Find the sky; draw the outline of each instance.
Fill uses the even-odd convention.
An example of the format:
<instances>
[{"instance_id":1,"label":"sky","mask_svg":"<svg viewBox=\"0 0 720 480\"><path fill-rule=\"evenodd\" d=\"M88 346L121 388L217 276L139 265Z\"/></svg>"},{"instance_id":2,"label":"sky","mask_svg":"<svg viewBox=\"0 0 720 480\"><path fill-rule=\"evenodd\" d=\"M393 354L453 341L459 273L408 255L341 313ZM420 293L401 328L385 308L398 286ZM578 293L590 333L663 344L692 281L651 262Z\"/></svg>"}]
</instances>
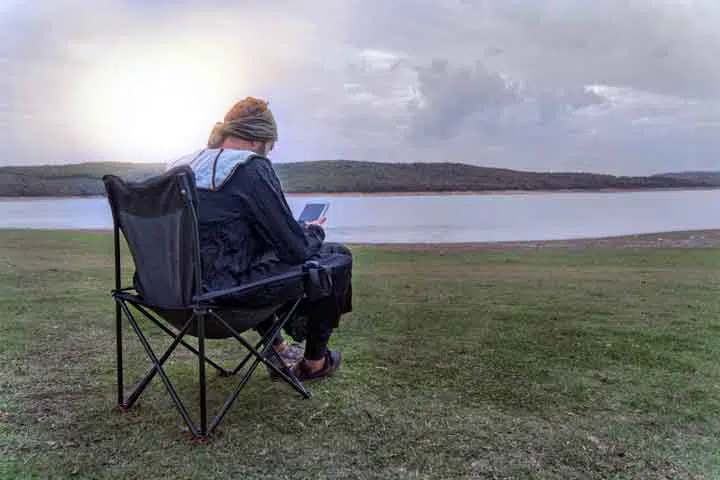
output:
<instances>
[{"instance_id":1,"label":"sky","mask_svg":"<svg viewBox=\"0 0 720 480\"><path fill-rule=\"evenodd\" d=\"M403 162L452 162L535 171L580 171L632 175L685 170L720 170L720 34L720 3L715 0L250 0L239 2L208 0L0 0L0 165L56 164L95 161L165 162L202 147L214 122L236 101L250 94L267 99L279 123L279 142L271 158L277 162L340 159Z\"/></svg>"}]
</instances>

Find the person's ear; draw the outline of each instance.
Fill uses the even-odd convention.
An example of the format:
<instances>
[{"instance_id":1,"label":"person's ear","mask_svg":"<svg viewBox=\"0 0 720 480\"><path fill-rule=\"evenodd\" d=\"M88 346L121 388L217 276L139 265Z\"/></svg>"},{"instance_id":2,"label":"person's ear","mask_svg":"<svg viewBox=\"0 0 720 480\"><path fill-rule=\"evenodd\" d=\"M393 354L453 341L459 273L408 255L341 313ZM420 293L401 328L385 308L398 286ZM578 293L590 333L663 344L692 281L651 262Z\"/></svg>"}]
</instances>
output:
<instances>
[{"instance_id":1,"label":"person's ear","mask_svg":"<svg viewBox=\"0 0 720 480\"><path fill-rule=\"evenodd\" d=\"M272 150L273 148L273 143L275 142L269 141L265 141L261 142L258 142L260 145L257 151L262 152L263 156L267 157Z\"/></svg>"},{"instance_id":2,"label":"person's ear","mask_svg":"<svg viewBox=\"0 0 720 480\"><path fill-rule=\"evenodd\" d=\"M264 157L265 151L265 142L257 140L253 140L250 145L251 145L250 149L259 155L263 155Z\"/></svg>"}]
</instances>

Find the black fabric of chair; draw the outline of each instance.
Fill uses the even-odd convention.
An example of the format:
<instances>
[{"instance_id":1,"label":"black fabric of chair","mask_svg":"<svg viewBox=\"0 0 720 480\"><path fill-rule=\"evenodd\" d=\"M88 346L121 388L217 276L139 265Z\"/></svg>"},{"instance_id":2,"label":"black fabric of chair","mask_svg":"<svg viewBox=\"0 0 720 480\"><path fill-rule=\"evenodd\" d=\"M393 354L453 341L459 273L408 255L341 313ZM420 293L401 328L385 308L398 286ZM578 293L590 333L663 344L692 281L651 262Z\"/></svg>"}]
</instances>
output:
<instances>
[{"instance_id":1,"label":"black fabric of chair","mask_svg":"<svg viewBox=\"0 0 720 480\"><path fill-rule=\"evenodd\" d=\"M306 399L312 395L289 369L278 367L270 361L271 357L280 358L272 343L280 331L292 317L301 301L314 295L314 284L323 289L330 277L330 270L317 262L308 262L271 277L223 291L201 292L200 250L198 234L198 203L194 175L189 167L181 166L142 182L127 182L115 175L105 175L103 179L114 222L115 287L111 292L116 304L117 377L118 410L130 409L155 375L159 375L169 394L194 438L205 438L213 433L260 363L265 363ZM199 426L195 424L162 366L180 344L197 356L199 361L200 417ZM151 361L152 367L126 399L124 393L122 329L123 317L128 321ZM223 376L236 375L247 366L237 386L208 426L206 398L206 364L214 368ZM234 338L249 351L234 370L227 370L205 356L205 339ZM160 357L154 352L136 318L133 310L175 339ZM133 287L122 287L121 231L134 263ZM243 304L242 299L269 287L283 293L276 302L260 306ZM253 345L243 334L267 320L272 321L272 328ZM182 339L187 335L197 337L197 349Z\"/></svg>"}]
</instances>

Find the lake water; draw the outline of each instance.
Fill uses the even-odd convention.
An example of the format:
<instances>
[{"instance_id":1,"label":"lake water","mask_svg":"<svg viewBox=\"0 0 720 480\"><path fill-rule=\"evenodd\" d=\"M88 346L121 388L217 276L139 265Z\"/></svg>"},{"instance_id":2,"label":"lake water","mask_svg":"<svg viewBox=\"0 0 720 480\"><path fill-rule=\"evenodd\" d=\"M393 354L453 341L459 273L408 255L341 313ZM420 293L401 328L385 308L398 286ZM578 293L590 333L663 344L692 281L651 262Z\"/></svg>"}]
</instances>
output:
<instances>
[{"instance_id":1,"label":"lake water","mask_svg":"<svg viewBox=\"0 0 720 480\"><path fill-rule=\"evenodd\" d=\"M460 242L568 239L680 230L711 229L720 228L720 190L666 190L637 192L527 193L463 195L375 196L358 195L338 196L292 196L287 199L296 213L307 201L328 200L331 204L328 214L327 238L332 241L360 243L392 243L415 242L449 243ZM112 220L106 200L101 197L86 198L42 199L0 199L0 228L85 229L112 229Z\"/></svg>"}]
</instances>

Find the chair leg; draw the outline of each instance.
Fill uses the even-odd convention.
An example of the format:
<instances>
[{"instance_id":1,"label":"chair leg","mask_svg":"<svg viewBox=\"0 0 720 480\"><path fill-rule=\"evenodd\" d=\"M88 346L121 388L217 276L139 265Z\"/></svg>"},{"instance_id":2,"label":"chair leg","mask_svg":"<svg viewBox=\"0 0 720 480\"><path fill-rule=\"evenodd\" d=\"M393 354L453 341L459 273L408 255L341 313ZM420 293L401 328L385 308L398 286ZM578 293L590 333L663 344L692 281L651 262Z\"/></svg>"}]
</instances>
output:
<instances>
[{"instance_id":1,"label":"chair leg","mask_svg":"<svg viewBox=\"0 0 720 480\"><path fill-rule=\"evenodd\" d=\"M246 385L260 362L257 358L249 367L246 371L236 387L229 397L226 400L222 407L215 416L208 430L208 435L214 432L235 401L240 392Z\"/></svg>"},{"instance_id":2,"label":"chair leg","mask_svg":"<svg viewBox=\"0 0 720 480\"><path fill-rule=\"evenodd\" d=\"M198 339L198 344L199 356L198 354L199 368L200 398L200 433L201 437L205 437L207 434L207 412L206 397L205 346L205 336L206 312L201 312L196 315Z\"/></svg>"},{"instance_id":3,"label":"chair leg","mask_svg":"<svg viewBox=\"0 0 720 480\"><path fill-rule=\"evenodd\" d=\"M254 351L258 351L263 345L270 347L266 349L264 347L260 355L267 357L269 353L281 360L279 353L275 346L272 343L272 341L264 338L255 343L254 350L248 347L247 347L251 352L243 359L232 373L233 377L242 369L252 356ZM288 383L299 393L306 399L311 398L311 394L302 384L289 369L280 367L270 364L269 367L273 370L284 380ZM242 340L238 340L242 343Z\"/></svg>"},{"instance_id":4,"label":"chair leg","mask_svg":"<svg viewBox=\"0 0 720 480\"><path fill-rule=\"evenodd\" d=\"M178 336L174 332L157 320L153 315L140 305L132 303L133 306L163 331L171 337L175 338ZM225 377L233 375L233 373L221 366L209 358L206 358L206 362L218 371L219 375ZM195 355L200 355L199 351L183 340L179 343Z\"/></svg>"},{"instance_id":5,"label":"chair leg","mask_svg":"<svg viewBox=\"0 0 720 480\"><path fill-rule=\"evenodd\" d=\"M114 220L113 235L114 265L115 288L113 292L113 297L115 298L116 316L116 358L117 386L118 402L116 408L123 409L124 394L123 375L123 356L122 333L122 309L115 294L121 290L121 267L120 240L120 232L119 225Z\"/></svg>"},{"instance_id":6,"label":"chair leg","mask_svg":"<svg viewBox=\"0 0 720 480\"><path fill-rule=\"evenodd\" d=\"M117 404L118 408L122 408L124 401L124 391L123 368L123 354L122 331L122 310L118 302L116 302L116 358L117 380L117 388L118 402Z\"/></svg>"},{"instance_id":7,"label":"chair leg","mask_svg":"<svg viewBox=\"0 0 720 480\"><path fill-rule=\"evenodd\" d=\"M231 373L232 377L233 376L237 375L247 363L253 356L253 352L249 350L249 352ZM257 350L264 344L265 339L264 338L255 343L255 347L253 347ZM244 339L238 335L233 334L238 341L242 344Z\"/></svg>"},{"instance_id":8,"label":"chair leg","mask_svg":"<svg viewBox=\"0 0 720 480\"><path fill-rule=\"evenodd\" d=\"M116 302L117 363L118 369L118 394L119 404L122 409L130 409L152 379L158 374L194 439L204 441L214 432L258 367L262 362L277 373L280 377L306 398L310 398L310 394L290 370L279 368L268 360L268 354L279 355L272 342L300 303L299 299L290 311L274 324L270 331L254 346L229 325L224 319L211 310L196 309L178 334L171 331L151 316L149 312L129 299L118 296ZM238 384L208 426L207 404L206 363L223 372L228 372L205 357L206 324L208 316L212 316L224 325L228 330L249 352L236 371L240 370L253 357L255 358L244 373ZM183 345L198 356L199 376L200 416L199 428L192 420L188 411L162 366L179 345ZM122 342L122 316L126 317L153 365L135 388L126 401L124 399L123 385ZM172 337L173 341L162 356L158 358L129 308L128 304L136 308ZM182 340L194 322L196 326L198 342L197 350Z\"/></svg>"},{"instance_id":9,"label":"chair leg","mask_svg":"<svg viewBox=\"0 0 720 480\"><path fill-rule=\"evenodd\" d=\"M210 309L207 313L212 316L218 321L250 352L246 358L241 362L241 366L245 364L250 356L256 357L247 369L234 390L226 400L223 406L214 417L208 429L207 435L212 434L216 429L235 401L241 391L246 385L260 363L263 363L277 372L285 382L289 384L305 398L310 398L311 394L295 376L292 372L286 369L280 369L267 360L268 350L273 349L273 353L277 354L272 342L284 324L296 309L300 301L299 299L288 314L282 321L276 323L268 334L258 342L258 346L254 347L234 329L221 317ZM264 344L262 351L258 351L258 347Z\"/></svg>"},{"instance_id":10,"label":"chair leg","mask_svg":"<svg viewBox=\"0 0 720 480\"><path fill-rule=\"evenodd\" d=\"M269 349L274 353L273 354L279 357L279 354L273 343L276 337L287 322L292 316L298 307L302 299L300 297L292 306L281 319L277 319L266 340L262 353L265 358ZM288 383L305 398L309 399L312 395L289 369L284 368L282 369L275 369L276 371L286 383Z\"/></svg>"},{"instance_id":11,"label":"chair leg","mask_svg":"<svg viewBox=\"0 0 720 480\"><path fill-rule=\"evenodd\" d=\"M305 387L297 378L291 370L287 368L281 368L278 373L281 377L284 380L288 383L299 393L306 399L311 398L312 394ZM274 355L277 355L279 358L279 353L274 345L270 345L270 348Z\"/></svg>"},{"instance_id":12,"label":"chair leg","mask_svg":"<svg viewBox=\"0 0 720 480\"><path fill-rule=\"evenodd\" d=\"M268 333L254 347L228 324L222 317L211 311L210 314L220 322L250 353L249 355L255 355L257 363L262 362L277 373L285 381L289 384L305 398L310 398L311 394L294 375L290 370L279 368L267 360L267 352L270 348L274 348L273 341L283 326L292 315L299 304L300 300L298 300L285 317L274 325ZM247 356L235 371L238 371L247 362L248 358ZM262 351L258 351L259 347L264 344L265 345ZM274 354L278 355L276 349Z\"/></svg>"},{"instance_id":13,"label":"chair leg","mask_svg":"<svg viewBox=\"0 0 720 480\"><path fill-rule=\"evenodd\" d=\"M131 408L132 406L157 373L157 368L154 364L151 368L137 385L125 403L125 408ZM186 325L181 331L180 337L175 339L175 340L159 360L159 365L162 366L169 358L174 351L177 345L177 341L187 332L193 319L190 319ZM137 325L134 319L130 320L132 324Z\"/></svg>"},{"instance_id":14,"label":"chair leg","mask_svg":"<svg viewBox=\"0 0 720 480\"><path fill-rule=\"evenodd\" d=\"M179 335L168 348L162 358L158 359L149 343L125 303L121 301L119 303L128 320L151 361L153 365L150 371L141 382L130 397L127 403L123 406L129 409L156 373L160 375L162 381L183 419L194 437L200 437L198 430L191 418L185 406L169 378L166 374L162 366L179 344L182 338L189 328L191 324L195 319L194 315L190 318Z\"/></svg>"}]
</instances>

